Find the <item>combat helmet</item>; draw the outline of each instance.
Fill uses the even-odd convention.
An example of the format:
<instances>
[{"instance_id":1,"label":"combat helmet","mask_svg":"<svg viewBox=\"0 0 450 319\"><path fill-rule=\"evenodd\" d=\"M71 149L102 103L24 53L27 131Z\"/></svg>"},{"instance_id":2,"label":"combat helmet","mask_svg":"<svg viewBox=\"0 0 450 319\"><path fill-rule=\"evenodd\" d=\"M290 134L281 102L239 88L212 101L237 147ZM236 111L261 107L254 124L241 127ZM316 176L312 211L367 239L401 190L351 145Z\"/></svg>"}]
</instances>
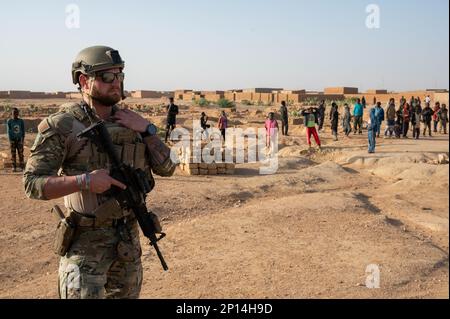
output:
<instances>
[{"instance_id":1,"label":"combat helmet","mask_svg":"<svg viewBox=\"0 0 450 319\"><path fill-rule=\"evenodd\" d=\"M118 68L123 69L125 64L120 56L118 51L110 47L104 46L91 46L80 51L77 55L74 62L72 64L72 80L75 85L79 83L79 75L84 74L90 76L94 76L96 72L113 68ZM123 82L121 83L121 91L122 99L125 99L124 88ZM81 92L81 87L78 88Z\"/></svg>"},{"instance_id":2,"label":"combat helmet","mask_svg":"<svg viewBox=\"0 0 450 319\"><path fill-rule=\"evenodd\" d=\"M80 51L72 64L72 79L74 84L78 84L79 78L80 73L92 76L99 71L116 67L122 69L124 68L124 62L121 58L118 51L106 46L91 46Z\"/></svg>"}]
</instances>

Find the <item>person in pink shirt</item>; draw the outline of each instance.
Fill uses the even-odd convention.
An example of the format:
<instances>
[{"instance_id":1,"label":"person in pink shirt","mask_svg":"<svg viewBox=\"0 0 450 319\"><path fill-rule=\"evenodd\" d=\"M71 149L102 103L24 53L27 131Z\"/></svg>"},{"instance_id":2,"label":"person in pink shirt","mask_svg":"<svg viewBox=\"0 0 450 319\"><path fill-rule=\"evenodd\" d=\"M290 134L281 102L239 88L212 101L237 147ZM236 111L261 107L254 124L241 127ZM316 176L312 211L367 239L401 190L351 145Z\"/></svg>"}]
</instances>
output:
<instances>
[{"instance_id":1,"label":"person in pink shirt","mask_svg":"<svg viewBox=\"0 0 450 319\"><path fill-rule=\"evenodd\" d=\"M274 117L274 113L270 112L265 122L266 136L266 146L270 151L271 152L273 148L273 143L277 140L278 136L278 123Z\"/></svg>"}]
</instances>

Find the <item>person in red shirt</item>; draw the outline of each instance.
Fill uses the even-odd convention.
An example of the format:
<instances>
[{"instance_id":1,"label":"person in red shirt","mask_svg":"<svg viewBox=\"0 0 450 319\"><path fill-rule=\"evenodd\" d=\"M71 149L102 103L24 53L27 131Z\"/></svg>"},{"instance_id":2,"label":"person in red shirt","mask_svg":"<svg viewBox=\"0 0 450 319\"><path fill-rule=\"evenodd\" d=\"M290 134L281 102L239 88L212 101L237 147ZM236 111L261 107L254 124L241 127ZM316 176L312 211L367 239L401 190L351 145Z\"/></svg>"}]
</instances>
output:
<instances>
[{"instance_id":1,"label":"person in red shirt","mask_svg":"<svg viewBox=\"0 0 450 319\"><path fill-rule=\"evenodd\" d=\"M433 116L432 116L434 127L434 133L437 133L437 129L439 121L439 116L438 114L441 108L440 107L440 103L436 101L435 106L433 109Z\"/></svg>"},{"instance_id":2,"label":"person in red shirt","mask_svg":"<svg viewBox=\"0 0 450 319\"><path fill-rule=\"evenodd\" d=\"M221 134L223 138L223 142L225 142L226 128L227 130L228 124L228 120L225 111L221 111L221 115L220 115L218 123L218 127L221 132Z\"/></svg>"}]
</instances>

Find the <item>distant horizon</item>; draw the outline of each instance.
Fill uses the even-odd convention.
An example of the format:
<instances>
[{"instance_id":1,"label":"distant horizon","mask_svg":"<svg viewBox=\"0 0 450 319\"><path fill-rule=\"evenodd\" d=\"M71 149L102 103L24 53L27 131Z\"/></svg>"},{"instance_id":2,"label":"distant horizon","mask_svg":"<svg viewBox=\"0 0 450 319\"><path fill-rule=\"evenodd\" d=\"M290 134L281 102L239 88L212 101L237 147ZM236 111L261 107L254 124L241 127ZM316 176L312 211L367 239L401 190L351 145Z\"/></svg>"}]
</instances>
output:
<instances>
[{"instance_id":1,"label":"distant horizon","mask_svg":"<svg viewBox=\"0 0 450 319\"><path fill-rule=\"evenodd\" d=\"M254 87L248 88L221 89L210 90L204 89L179 88L168 90L146 89L125 89L126 92L146 91L159 92L173 92L181 90L202 91L210 91L212 92L217 91L221 91L228 92L236 90L249 90L257 88L272 88L270 87ZM427 91L431 92L436 91L445 91L449 92L449 88L420 88L408 90L403 90L399 91L395 90L391 90L384 88L370 88L361 92L358 87L358 93L356 94L361 94L365 93L372 94L366 90L387 90L387 94L392 93L414 92L421 91ZM79 93L79 90L65 91L40 91L21 89L0 89L0 92L20 91L27 92L32 92L34 93L39 92L51 94L60 92L65 93ZM305 90L306 93L311 92L324 92L325 88L322 89L323 90L311 90L303 88L282 88L282 90L287 91L292 91ZM354 88L356 87L344 86L333 86L331 87L325 87L328 88L339 88L343 87L350 88ZM346 95L351 95L350 93Z\"/></svg>"}]
</instances>

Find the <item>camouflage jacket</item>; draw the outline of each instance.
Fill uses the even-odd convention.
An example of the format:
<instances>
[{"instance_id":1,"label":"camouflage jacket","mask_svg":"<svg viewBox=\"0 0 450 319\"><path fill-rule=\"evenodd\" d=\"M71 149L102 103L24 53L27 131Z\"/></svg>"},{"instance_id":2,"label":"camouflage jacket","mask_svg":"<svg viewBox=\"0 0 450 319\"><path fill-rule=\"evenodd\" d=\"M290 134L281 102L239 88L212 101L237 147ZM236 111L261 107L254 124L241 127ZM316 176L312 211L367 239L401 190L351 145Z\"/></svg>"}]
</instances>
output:
<instances>
[{"instance_id":1,"label":"camouflage jacket","mask_svg":"<svg viewBox=\"0 0 450 319\"><path fill-rule=\"evenodd\" d=\"M38 132L34 144L30 149L31 153L24 172L23 180L26 194L29 198L47 200L44 194L44 186L49 176L72 176L104 168L108 169L109 165L106 154L98 152L97 147L86 139L78 141L76 135L91 124L80 104L76 103L68 103L61 106L60 110L46 118L38 125ZM153 183L152 171L161 176L169 176L173 174L174 169L173 165L169 165L157 167L152 167L148 152L140 134L129 129L109 121L104 121L114 144L123 162L135 168L141 168L146 172L149 179ZM100 195L85 191L80 191L64 197L65 206L79 212L91 212L106 200ZM118 111L118 106L113 106L113 112Z\"/></svg>"}]
</instances>

